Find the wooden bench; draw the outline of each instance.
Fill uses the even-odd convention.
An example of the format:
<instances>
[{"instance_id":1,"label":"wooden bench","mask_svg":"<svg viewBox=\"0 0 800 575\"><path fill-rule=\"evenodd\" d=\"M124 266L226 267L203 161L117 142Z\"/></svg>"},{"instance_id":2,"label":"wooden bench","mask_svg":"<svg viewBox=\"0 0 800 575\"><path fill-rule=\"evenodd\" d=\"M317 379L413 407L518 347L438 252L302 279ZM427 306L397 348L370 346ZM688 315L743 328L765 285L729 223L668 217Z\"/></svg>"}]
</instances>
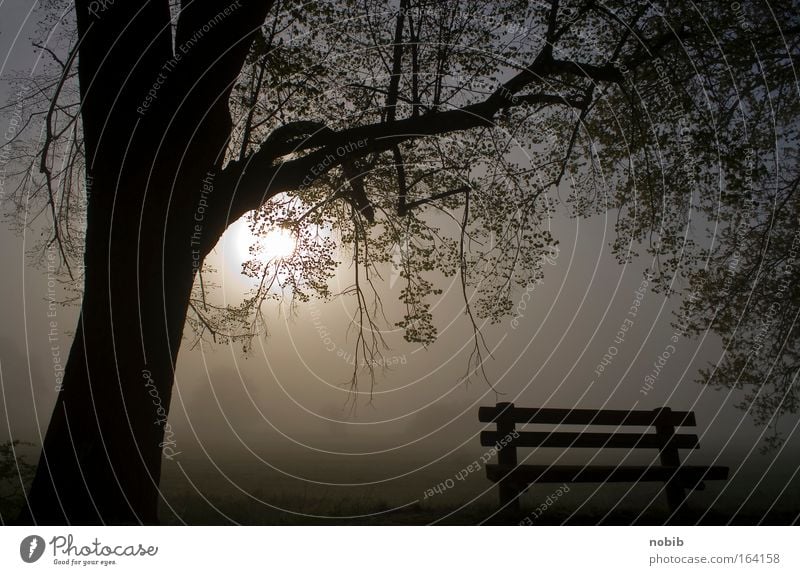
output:
<instances>
[{"instance_id":1,"label":"wooden bench","mask_svg":"<svg viewBox=\"0 0 800 575\"><path fill-rule=\"evenodd\" d=\"M669 506L673 512L678 510L686 497L685 489L704 489L704 480L725 480L728 476L728 467L681 465L679 449L699 449L698 435L676 433L676 427L696 427L694 412L674 411L667 407L647 411L533 408L520 408L511 403L499 403L494 407L479 407L479 422L496 423L496 430L481 432L481 445L497 447L498 463L486 465L487 478L499 484L500 504L504 510L519 511L519 495L534 483L543 483L664 482ZM658 449L660 457L660 465L588 465L518 465L517 451L519 447L531 448ZM655 433L589 432L585 430L596 426L626 426L655 427ZM538 424L551 426L570 425L584 426L584 430L577 432L551 431L519 431L517 425Z\"/></svg>"}]
</instances>

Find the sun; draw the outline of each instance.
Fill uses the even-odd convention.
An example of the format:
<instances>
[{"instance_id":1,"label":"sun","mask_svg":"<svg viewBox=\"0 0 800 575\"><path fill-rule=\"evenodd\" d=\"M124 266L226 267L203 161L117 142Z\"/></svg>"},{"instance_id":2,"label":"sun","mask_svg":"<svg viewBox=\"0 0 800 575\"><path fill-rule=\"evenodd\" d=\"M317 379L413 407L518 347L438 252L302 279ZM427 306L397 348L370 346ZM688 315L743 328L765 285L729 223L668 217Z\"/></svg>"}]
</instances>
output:
<instances>
[{"instance_id":1,"label":"sun","mask_svg":"<svg viewBox=\"0 0 800 575\"><path fill-rule=\"evenodd\" d=\"M251 231L246 218L242 218L233 225L235 233L234 245L237 259L242 262L250 260L253 256L250 251L251 246L257 246L256 257L265 262L272 262L291 257L296 249L296 239L289 231L281 229L274 229L269 231L264 235L254 235Z\"/></svg>"}]
</instances>

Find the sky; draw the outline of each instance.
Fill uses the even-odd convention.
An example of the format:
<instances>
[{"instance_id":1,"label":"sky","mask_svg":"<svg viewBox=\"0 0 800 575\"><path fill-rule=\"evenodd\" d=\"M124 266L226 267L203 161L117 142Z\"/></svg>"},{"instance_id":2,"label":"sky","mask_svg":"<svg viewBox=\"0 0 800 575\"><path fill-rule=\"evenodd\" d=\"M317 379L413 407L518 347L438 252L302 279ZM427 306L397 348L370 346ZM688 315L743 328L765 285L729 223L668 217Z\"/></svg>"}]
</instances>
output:
<instances>
[{"instance_id":1,"label":"sky","mask_svg":"<svg viewBox=\"0 0 800 575\"><path fill-rule=\"evenodd\" d=\"M734 406L742 400L741 392L710 389L697 382L698 370L717 362L724 350L714 334L672 340L678 303L642 286L647 260L620 265L612 255L614 214L579 220L558 212L550 224L561 249L551 265L545 265L544 282L518 294L513 315L499 324L482 326L493 356L485 365L490 385L478 378L462 382L472 343L457 278L443 280L444 293L435 303L439 340L427 349L405 342L395 329L384 334L391 347L373 385L364 377L355 393L348 387L355 336L347 329L354 302L346 298L302 304L293 312L275 301L265 308L269 331L245 354L239 345L192 344L190 335L180 351L170 419L176 456L164 462L162 488L173 517L199 516L212 521L242 521L242 504L255 516L272 513L340 515L379 512L420 502L436 506L494 502L497 494L482 470L460 473L488 452L479 442L478 407L508 400L520 406L649 409L663 406L696 412L701 446L689 459L692 463L731 466L729 482L710 482L707 489L692 496L698 503L762 514L771 505L800 511L800 484L796 472L800 449L796 420L782 423L790 438L779 451L760 454L762 429ZM1 441L10 437L40 444L56 397L55 351L66 356L79 309L74 305L49 308L47 267L27 254L37 230L16 233L5 223L0 224L0 286ZM25 21L28 2L0 2L0 50L3 72L30 70L36 56L26 38L33 21ZM633 508L652 499L664 506L660 485L583 486L573 489L560 505ZM222 238L209 263L219 270L217 297L237 299L249 286L241 275L243 226L239 224ZM604 461L648 462L654 453L527 450L528 463ZM397 297L402 286L392 282L389 268L383 296L391 320L401 320ZM531 505L548 495L553 487L542 484L524 496ZM636 301L638 310L621 342L615 338ZM343 288L351 281L352 271L344 264L333 281ZM668 357L651 387L645 379L665 352ZM425 494L442 483L454 485L429 498ZM5 80L0 85L1 100L13 97ZM51 284L57 300L67 295L60 284Z\"/></svg>"}]
</instances>

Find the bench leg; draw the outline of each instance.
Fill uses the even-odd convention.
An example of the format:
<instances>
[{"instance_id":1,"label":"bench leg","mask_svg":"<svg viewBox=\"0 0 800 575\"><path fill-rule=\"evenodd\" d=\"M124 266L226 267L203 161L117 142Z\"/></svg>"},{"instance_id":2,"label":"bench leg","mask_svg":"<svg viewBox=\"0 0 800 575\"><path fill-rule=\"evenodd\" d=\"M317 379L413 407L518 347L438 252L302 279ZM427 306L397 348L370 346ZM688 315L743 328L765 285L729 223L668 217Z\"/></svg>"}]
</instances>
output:
<instances>
[{"instance_id":1,"label":"bench leg","mask_svg":"<svg viewBox=\"0 0 800 575\"><path fill-rule=\"evenodd\" d=\"M656 432L661 439L660 456L661 465L678 468L681 464L679 452L674 443L675 429L673 425L669 421L669 417L671 412L670 408L665 407L654 411L658 412L658 417L655 424ZM670 510L676 517L680 517L684 510L680 508L684 502L686 495L685 490L679 478L676 476L667 482L665 489Z\"/></svg>"},{"instance_id":2,"label":"bench leg","mask_svg":"<svg viewBox=\"0 0 800 575\"><path fill-rule=\"evenodd\" d=\"M666 488L667 501L671 512L676 513L681 507L686 497L685 488L681 485L680 481L675 478L667 483Z\"/></svg>"},{"instance_id":3,"label":"bench leg","mask_svg":"<svg viewBox=\"0 0 800 575\"><path fill-rule=\"evenodd\" d=\"M520 502L519 497L520 491L517 486L513 482L506 480L500 480L499 485L500 505L504 512L520 512Z\"/></svg>"},{"instance_id":4,"label":"bench leg","mask_svg":"<svg viewBox=\"0 0 800 575\"><path fill-rule=\"evenodd\" d=\"M500 505L504 512L520 512L519 494L523 491L513 482L509 478L499 481ZM508 417L513 411L514 403L497 403L497 408L501 409L505 416L498 419L497 424L497 432L500 437L510 438L510 436L515 435L515 423L512 417ZM498 449L498 463L507 468L515 468L518 464L516 449L516 444L512 441L503 447Z\"/></svg>"}]
</instances>

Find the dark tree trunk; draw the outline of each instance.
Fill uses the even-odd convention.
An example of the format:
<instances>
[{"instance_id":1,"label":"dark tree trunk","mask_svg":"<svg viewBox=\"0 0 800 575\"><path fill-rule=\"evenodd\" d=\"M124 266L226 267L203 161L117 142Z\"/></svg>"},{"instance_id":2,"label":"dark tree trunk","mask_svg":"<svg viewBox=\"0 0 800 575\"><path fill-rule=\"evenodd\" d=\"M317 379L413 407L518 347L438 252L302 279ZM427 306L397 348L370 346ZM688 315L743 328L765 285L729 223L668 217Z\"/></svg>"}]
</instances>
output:
<instances>
[{"instance_id":1,"label":"dark tree trunk","mask_svg":"<svg viewBox=\"0 0 800 575\"><path fill-rule=\"evenodd\" d=\"M195 126L200 137L186 136L185 124L177 121L173 130L164 130L158 116L120 137L126 140L109 148L129 150L120 158L113 158L93 169L89 197L85 262L85 281L81 315L59 395L31 491L30 508L23 520L51 524L74 523L83 524L102 523L123 524L156 522L162 459L172 459L180 452L179 441L167 424L174 372L194 278L199 265L227 226L225 193L214 193L214 175L231 129L226 107Z\"/></svg>"},{"instance_id":2,"label":"dark tree trunk","mask_svg":"<svg viewBox=\"0 0 800 575\"><path fill-rule=\"evenodd\" d=\"M130 131L113 136L105 150L126 150L118 156L109 155L91 171L85 256L85 284L80 320L65 371L63 383L43 447L43 453L31 491L29 519L41 523L156 523L162 458L174 458L180 447L167 422L174 372L194 278L201 263L227 226L227 190L214 190L214 180L231 128L225 99L222 105L210 110L201 121L191 124L181 116L193 117L193 109L175 113L173 128L157 111Z\"/></svg>"},{"instance_id":3,"label":"dark tree trunk","mask_svg":"<svg viewBox=\"0 0 800 575\"><path fill-rule=\"evenodd\" d=\"M95 205L90 217L85 264L85 290L80 319L66 369L63 384L45 439L43 454L31 492L30 518L38 523L156 523L161 457L172 458L181 450L167 423L174 369L193 281L191 214L176 214L170 217L160 196L153 202L115 201L112 215ZM120 190L116 197L123 198L128 190Z\"/></svg>"},{"instance_id":4,"label":"dark tree trunk","mask_svg":"<svg viewBox=\"0 0 800 575\"><path fill-rule=\"evenodd\" d=\"M156 523L162 460L180 453L180 444L166 423L175 368L195 273L229 223L235 182L215 185L232 127L227 99L253 40L273 1L242 0L227 7L210 2L183 3L175 38L178 51L174 52L168 1L110 3L100 14L90 0L75 0L80 47L78 62L86 166L89 177L84 292L81 314L59 394L22 521L49 524Z\"/></svg>"}]
</instances>

